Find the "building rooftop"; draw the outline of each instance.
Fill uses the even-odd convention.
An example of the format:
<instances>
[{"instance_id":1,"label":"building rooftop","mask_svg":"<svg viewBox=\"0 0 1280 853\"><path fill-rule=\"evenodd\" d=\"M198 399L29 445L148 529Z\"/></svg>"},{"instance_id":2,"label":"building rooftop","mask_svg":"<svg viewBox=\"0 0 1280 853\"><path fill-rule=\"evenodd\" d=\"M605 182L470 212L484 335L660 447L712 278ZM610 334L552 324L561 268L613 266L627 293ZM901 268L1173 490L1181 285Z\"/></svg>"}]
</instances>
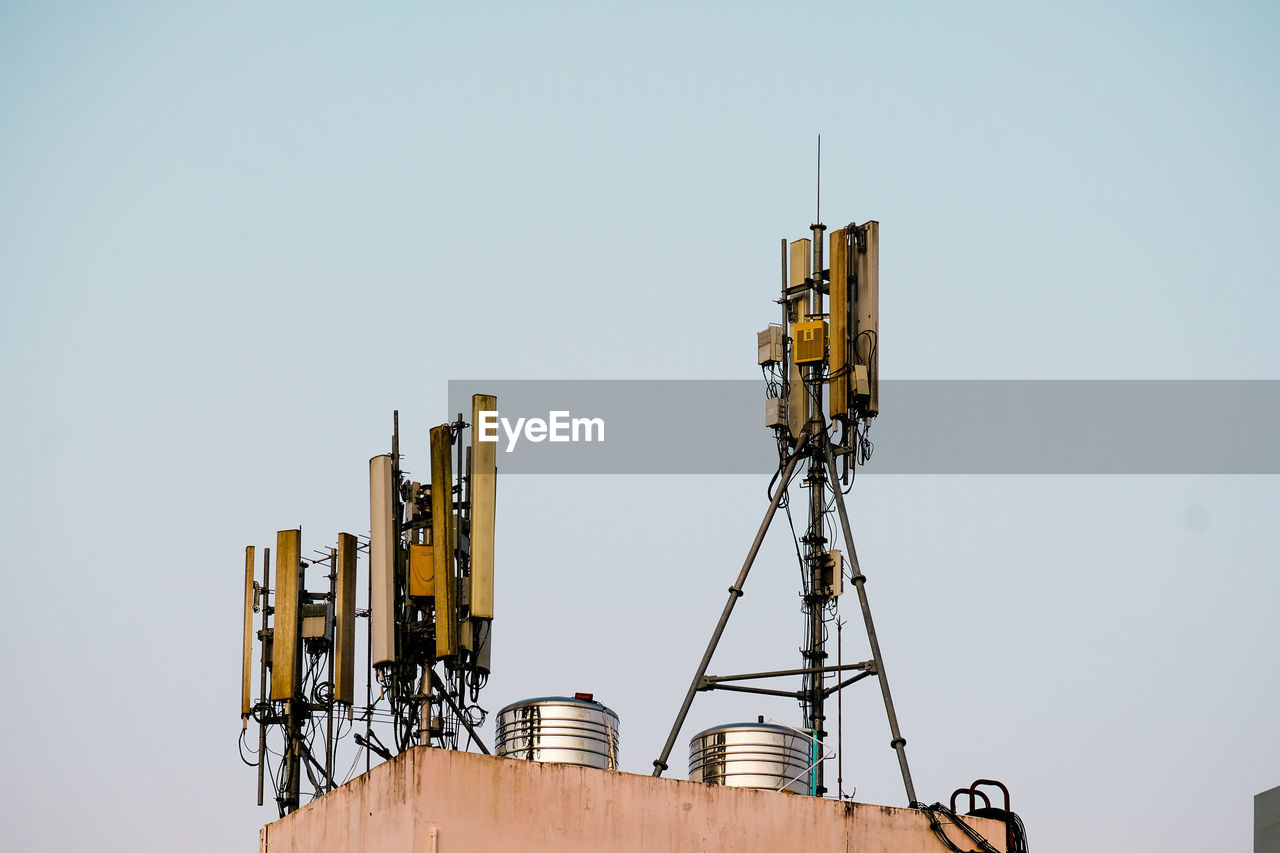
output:
<instances>
[{"instance_id":1,"label":"building rooftop","mask_svg":"<svg viewBox=\"0 0 1280 853\"><path fill-rule=\"evenodd\" d=\"M919 810L881 806L555 764L540 763L421 747L405 752L260 830L260 853L295 853L336 850L352 853L438 853L498 851L555 851L559 853L622 853L807 850L870 853L936 853L946 849L930 827L929 815ZM1001 853L1005 850L1005 824L990 819L964 818ZM943 818L943 830L958 848L972 851L977 845Z\"/></svg>"}]
</instances>

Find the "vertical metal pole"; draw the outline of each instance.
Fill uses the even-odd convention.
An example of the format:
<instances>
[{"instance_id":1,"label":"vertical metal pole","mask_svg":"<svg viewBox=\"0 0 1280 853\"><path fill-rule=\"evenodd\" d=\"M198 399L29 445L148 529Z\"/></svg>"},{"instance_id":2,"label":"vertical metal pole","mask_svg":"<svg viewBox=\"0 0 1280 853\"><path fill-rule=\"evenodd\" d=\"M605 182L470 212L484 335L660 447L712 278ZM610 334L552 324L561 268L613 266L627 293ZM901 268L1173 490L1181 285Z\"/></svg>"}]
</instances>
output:
<instances>
[{"instance_id":1,"label":"vertical metal pole","mask_svg":"<svg viewBox=\"0 0 1280 853\"><path fill-rule=\"evenodd\" d=\"M844 800L843 783L843 722L842 699L843 690L837 688L837 744L838 766L837 789L839 798ZM842 651L842 634L843 620L837 620L837 666L843 668ZM837 676L841 677L843 673L842 668ZM838 483L834 488L839 489Z\"/></svg>"},{"instance_id":2,"label":"vertical metal pole","mask_svg":"<svg viewBox=\"0 0 1280 853\"><path fill-rule=\"evenodd\" d=\"M809 526L804 538L808 572L807 587L804 598L808 632L804 654L805 668L819 671L824 665L826 657L823 618L826 597L823 590L822 579L826 540L823 522L825 503L825 478L818 446L811 446L809 478L810 493ZM807 724L814 739L821 742L825 736L824 689L824 673L817 671L805 676ZM810 794L821 797L825 792L823 763L820 750L811 771ZM810 426L816 430L822 429L820 414L813 413L814 403L810 397Z\"/></svg>"},{"instance_id":3,"label":"vertical metal pole","mask_svg":"<svg viewBox=\"0 0 1280 853\"><path fill-rule=\"evenodd\" d=\"M365 711L366 731L365 736L366 744L371 743L372 711L372 683L373 679L372 656L372 590L373 582L371 569L367 573L368 583L366 604L370 614L366 617L367 635L367 663L365 672L366 686L366 702ZM371 763L370 749L366 745L366 773L370 771Z\"/></svg>"},{"instance_id":4,"label":"vertical metal pole","mask_svg":"<svg viewBox=\"0 0 1280 853\"><path fill-rule=\"evenodd\" d=\"M810 488L809 525L804 539L808 566L808 585L804 600L809 629L804 654L806 668L821 670L826 659L823 614L827 600L822 581L827 550L824 523L827 481L823 469L820 443L810 447L811 456L808 478ZM816 744L825 737L825 675L819 671L806 676L807 694L806 698L807 722L817 750L811 772L810 794L817 796L825 795L823 752ZM817 320L823 316L822 273L825 226L819 223L812 225L812 271L808 296L809 319ZM806 368L806 410L808 427L815 432L826 429L822 414L823 365L819 364ZM825 433L820 440L826 442Z\"/></svg>"},{"instance_id":5,"label":"vertical metal pole","mask_svg":"<svg viewBox=\"0 0 1280 853\"><path fill-rule=\"evenodd\" d=\"M422 700L417 711L417 744L421 747L431 747L431 689L433 689L434 673L428 663L424 662L422 666L422 681L416 689Z\"/></svg>"},{"instance_id":6,"label":"vertical metal pole","mask_svg":"<svg viewBox=\"0 0 1280 853\"><path fill-rule=\"evenodd\" d=\"M456 576L460 587L469 584L462 573L461 546L465 534L469 542L469 530L465 524L465 503L464 480L465 472L463 430L466 426L462 412L458 412L455 424L456 428L455 436L457 444L455 468L455 487L458 495L454 502L455 512L454 531L455 554L454 558L457 562ZM467 655L460 642L456 673L460 698L464 695L461 691L462 675L467 659ZM460 609L456 617L461 640L462 617ZM460 589L454 600L460 604L462 599Z\"/></svg>"},{"instance_id":7,"label":"vertical metal pole","mask_svg":"<svg viewBox=\"0 0 1280 853\"><path fill-rule=\"evenodd\" d=\"M284 806L286 813L295 811L300 805L301 738L301 722L298 710L302 700L290 699L287 703L287 726L289 742L287 753L287 786Z\"/></svg>"},{"instance_id":8,"label":"vertical metal pole","mask_svg":"<svg viewBox=\"0 0 1280 853\"><path fill-rule=\"evenodd\" d=\"M461 573L462 565L459 556L464 533L463 478L465 472L463 430L466 426L462 412L458 412L453 424L452 439L456 441L454 480L449 486L457 492L456 500L451 497L450 504L456 511L449 521L453 529L454 552L445 558L454 562L454 576L458 585L451 599L454 603L454 611L443 615L450 619L459 638L457 653L453 663L446 662L445 667L446 676L441 683L441 692L446 700L450 698L450 690L456 690L460 698L464 695L460 686L463 668L466 664L467 655L461 644L461 590L466 581ZM432 681L429 676L430 665L424 665L421 691L422 697L421 716L429 725L431 714ZM453 713L452 702L441 701L438 705L442 722L451 718L461 720ZM458 724L441 725L441 746L447 745L447 734L451 731L456 735ZM437 604L442 600L437 596ZM440 548L439 543L432 547Z\"/></svg>"},{"instance_id":9,"label":"vertical metal pole","mask_svg":"<svg viewBox=\"0 0 1280 853\"><path fill-rule=\"evenodd\" d=\"M913 807L917 804L916 796L908 765L905 749L906 740L902 736L899 728L883 661L865 588L865 577L861 572L850 527L846 508L841 489L836 486L834 493L837 509L852 570L852 579L857 591L872 654L891 732L891 745L897 755L909 805ZM824 428L819 438L830 476L835 483L836 473L834 455Z\"/></svg>"},{"instance_id":10,"label":"vertical metal pole","mask_svg":"<svg viewBox=\"0 0 1280 853\"><path fill-rule=\"evenodd\" d=\"M365 713L366 731L365 735L366 773L371 769L371 750L367 744L372 743L372 684L374 677L372 662L373 607L372 598L373 587L372 554L372 538L377 532L370 530L370 567L367 573L368 580L366 605L369 612L367 619L367 667L365 672L366 684L366 700ZM392 461L394 474L398 449L398 410L393 410Z\"/></svg>"},{"instance_id":11,"label":"vertical metal pole","mask_svg":"<svg viewBox=\"0 0 1280 853\"><path fill-rule=\"evenodd\" d=\"M667 769L667 761L694 698L738 598L743 595L743 586L779 504L788 487L792 473L809 440L809 430L805 428L797 441L797 448L784 467L770 504L734 585L729 588L729 596L716 627L695 673L673 726L667 738L659 758L653 762L655 769L652 775L658 777Z\"/></svg>"},{"instance_id":12,"label":"vertical metal pole","mask_svg":"<svg viewBox=\"0 0 1280 853\"><path fill-rule=\"evenodd\" d=\"M293 696L287 702L287 728L289 740L286 808L291 812L300 807L300 790L302 735L302 715L305 702L301 697L303 677L302 656L303 644L300 637L295 644L294 679L292 692ZM302 601L302 595L305 591L305 581L299 560L294 565L282 567L277 564L277 577L283 571L289 571L298 576L296 584ZM295 609L295 618L301 619L300 611Z\"/></svg>"},{"instance_id":13,"label":"vertical metal pole","mask_svg":"<svg viewBox=\"0 0 1280 853\"><path fill-rule=\"evenodd\" d=\"M268 704L268 697L266 651L268 624L270 582L270 548L264 548L262 594L262 617L260 675L260 703ZM266 757L266 721L259 715L259 751L257 805L263 806L264 776Z\"/></svg>"},{"instance_id":14,"label":"vertical metal pole","mask_svg":"<svg viewBox=\"0 0 1280 853\"><path fill-rule=\"evenodd\" d=\"M782 384L782 399L789 402L789 382L790 376L788 367L785 357L785 342L790 333L790 302L787 291L789 287L788 276L788 245L785 237L780 239L781 253L781 317L782 333L784 344L784 357L781 364Z\"/></svg>"},{"instance_id":15,"label":"vertical metal pole","mask_svg":"<svg viewBox=\"0 0 1280 853\"><path fill-rule=\"evenodd\" d=\"M788 247L786 237L780 238L781 256L781 289L783 304L783 320L784 334L786 334L786 330L789 314L787 307L787 291L789 287L788 274Z\"/></svg>"},{"instance_id":16,"label":"vertical metal pole","mask_svg":"<svg viewBox=\"0 0 1280 853\"><path fill-rule=\"evenodd\" d=\"M392 496L391 507L393 526L391 539L394 550L393 563L393 596L392 611L394 615L393 637L394 641L394 663L386 669L388 684L384 685L393 714L394 740L398 753L402 739L400 731L402 723L399 710L402 664L401 655L405 653L407 644L403 634L412 617L408 596L401 594L400 583L404 573L402 564L403 540L403 520L404 510L401 498L402 481L400 463L399 420L398 409L393 411L392 462Z\"/></svg>"},{"instance_id":17,"label":"vertical metal pole","mask_svg":"<svg viewBox=\"0 0 1280 853\"><path fill-rule=\"evenodd\" d=\"M398 471L399 465L399 433L398 410L393 410L393 422L392 449L393 465Z\"/></svg>"},{"instance_id":18,"label":"vertical metal pole","mask_svg":"<svg viewBox=\"0 0 1280 853\"><path fill-rule=\"evenodd\" d=\"M810 226L813 233L812 249L813 259L813 286L811 292L811 311L812 319L819 319L823 313L823 300L821 286L823 279L824 249L824 240L825 226L820 222Z\"/></svg>"},{"instance_id":19,"label":"vertical metal pole","mask_svg":"<svg viewBox=\"0 0 1280 853\"><path fill-rule=\"evenodd\" d=\"M333 756L334 750L333 731L334 679L334 658L336 654L337 627L336 622L337 609L336 580L337 551L331 547L330 566L329 612L335 617L328 626L330 633L330 643L328 661L328 681L329 687L326 712L326 792L334 788L333 770Z\"/></svg>"}]
</instances>

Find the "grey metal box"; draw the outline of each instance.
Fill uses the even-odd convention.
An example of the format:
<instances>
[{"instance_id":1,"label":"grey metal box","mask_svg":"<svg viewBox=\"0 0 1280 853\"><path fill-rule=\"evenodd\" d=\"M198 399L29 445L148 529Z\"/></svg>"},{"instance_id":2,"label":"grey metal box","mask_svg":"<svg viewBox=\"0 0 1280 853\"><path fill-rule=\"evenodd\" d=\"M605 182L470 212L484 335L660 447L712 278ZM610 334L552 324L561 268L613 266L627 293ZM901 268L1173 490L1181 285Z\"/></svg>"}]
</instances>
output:
<instances>
[{"instance_id":1,"label":"grey metal box","mask_svg":"<svg viewBox=\"0 0 1280 853\"><path fill-rule=\"evenodd\" d=\"M766 400L766 410L765 419L767 428L786 427L788 426L786 398L770 398Z\"/></svg>"},{"instance_id":2,"label":"grey metal box","mask_svg":"<svg viewBox=\"0 0 1280 853\"><path fill-rule=\"evenodd\" d=\"M781 362L783 358L783 340L782 327L778 325L771 325L765 330L758 332L758 364L763 365Z\"/></svg>"}]
</instances>

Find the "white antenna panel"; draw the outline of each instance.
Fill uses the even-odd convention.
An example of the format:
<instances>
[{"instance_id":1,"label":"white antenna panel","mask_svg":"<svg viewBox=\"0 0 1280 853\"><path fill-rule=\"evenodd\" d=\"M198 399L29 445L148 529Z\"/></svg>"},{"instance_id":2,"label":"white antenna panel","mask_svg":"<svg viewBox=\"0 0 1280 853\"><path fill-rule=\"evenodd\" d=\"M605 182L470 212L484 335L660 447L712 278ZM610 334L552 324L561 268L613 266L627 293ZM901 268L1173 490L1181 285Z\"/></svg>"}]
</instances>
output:
<instances>
[{"instance_id":1,"label":"white antenna panel","mask_svg":"<svg viewBox=\"0 0 1280 853\"><path fill-rule=\"evenodd\" d=\"M394 622L394 576L396 548L393 508L393 470L392 457L388 454L373 457L370 462L370 574L372 587L371 606L372 635L371 640L372 665L376 667L395 661Z\"/></svg>"}]
</instances>

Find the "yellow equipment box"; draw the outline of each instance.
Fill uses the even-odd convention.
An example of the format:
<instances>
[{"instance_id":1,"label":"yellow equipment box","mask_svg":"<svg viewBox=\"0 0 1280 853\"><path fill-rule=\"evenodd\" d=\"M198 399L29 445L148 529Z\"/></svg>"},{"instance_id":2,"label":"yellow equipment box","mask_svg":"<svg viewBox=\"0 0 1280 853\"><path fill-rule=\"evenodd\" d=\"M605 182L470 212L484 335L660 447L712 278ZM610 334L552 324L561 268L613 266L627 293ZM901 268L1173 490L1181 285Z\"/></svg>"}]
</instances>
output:
<instances>
[{"instance_id":1,"label":"yellow equipment box","mask_svg":"<svg viewBox=\"0 0 1280 853\"><path fill-rule=\"evenodd\" d=\"M824 361L825 355L827 332L827 322L822 320L796 322L794 326L794 349L793 360L797 365L806 364L819 364Z\"/></svg>"}]
</instances>

